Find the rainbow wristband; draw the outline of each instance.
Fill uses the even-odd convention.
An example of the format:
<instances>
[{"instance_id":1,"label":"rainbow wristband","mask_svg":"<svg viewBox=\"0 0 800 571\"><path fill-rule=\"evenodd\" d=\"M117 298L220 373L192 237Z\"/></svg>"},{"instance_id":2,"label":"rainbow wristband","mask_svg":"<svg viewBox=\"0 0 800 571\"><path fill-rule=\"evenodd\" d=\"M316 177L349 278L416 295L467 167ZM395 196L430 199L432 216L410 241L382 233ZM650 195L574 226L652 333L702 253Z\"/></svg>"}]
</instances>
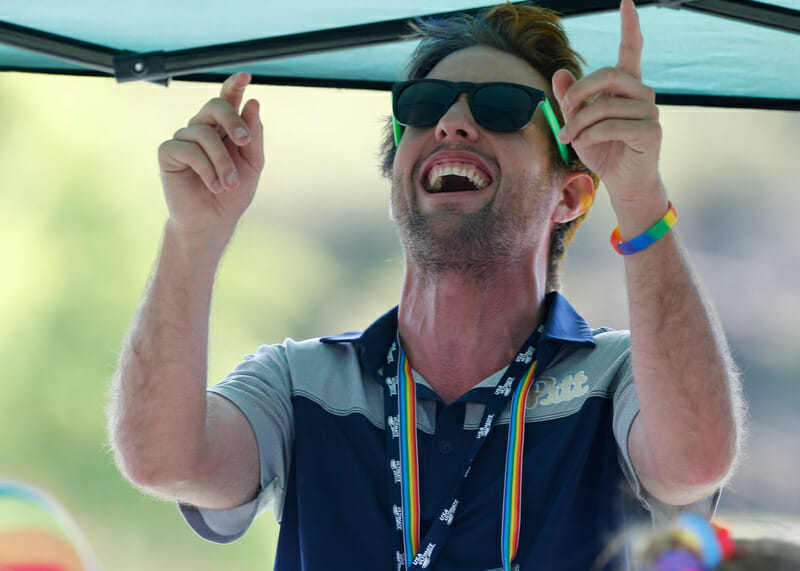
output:
<instances>
[{"instance_id":1,"label":"rainbow wristband","mask_svg":"<svg viewBox=\"0 0 800 571\"><path fill-rule=\"evenodd\" d=\"M610 237L610 243L619 254L624 255L629 255L644 250L667 234L677 220L677 213L671 202L668 203L669 208L665 216L649 229L645 232L634 238L622 243L619 226L615 228Z\"/></svg>"}]
</instances>

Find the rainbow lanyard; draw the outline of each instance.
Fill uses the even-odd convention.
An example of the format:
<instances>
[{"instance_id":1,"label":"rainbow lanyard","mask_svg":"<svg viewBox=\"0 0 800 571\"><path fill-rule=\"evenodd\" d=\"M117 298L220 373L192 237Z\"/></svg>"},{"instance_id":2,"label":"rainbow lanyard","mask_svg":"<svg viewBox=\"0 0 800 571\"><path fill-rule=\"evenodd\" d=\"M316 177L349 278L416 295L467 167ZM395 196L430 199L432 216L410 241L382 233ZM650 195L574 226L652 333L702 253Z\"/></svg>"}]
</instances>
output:
<instances>
[{"instance_id":1,"label":"rainbow lanyard","mask_svg":"<svg viewBox=\"0 0 800 571\"><path fill-rule=\"evenodd\" d=\"M419 552L420 527L419 468L418 464L416 406L416 387L410 365L401 348L398 368L400 369L398 403L400 437L399 441L401 476L403 521L403 535L404 551L408 559L405 564L410 567L412 558Z\"/></svg>"},{"instance_id":2,"label":"rainbow lanyard","mask_svg":"<svg viewBox=\"0 0 800 571\"><path fill-rule=\"evenodd\" d=\"M512 562L517 552L520 529L522 476L522 467L524 451L524 441L525 411L528 392L534 381L536 368L538 361L534 361L523 380L517 387L512 399L508 441L507 445L504 492L501 538L501 546L504 570L510 571Z\"/></svg>"},{"instance_id":3,"label":"rainbow lanyard","mask_svg":"<svg viewBox=\"0 0 800 571\"><path fill-rule=\"evenodd\" d=\"M465 464L463 476L454 487L454 491L422 542L420 540L420 510L419 466L417 448L416 387L410 365L397 340L392 346L382 372L385 383L385 404L387 416L387 452L389 463L393 520L399 537L396 555L396 569L409 571L428 568L440 551L446 540L458 506L461 486L468 475L473 461L511 397L511 412L506 457L501 534L502 561L505 570L510 571L517 551L520 529L522 474L524 445L525 407L529 390L534 385L537 362L534 358L539 335L542 329L541 325L527 342L496 386L494 393L487 404L469 457Z\"/></svg>"}]
</instances>

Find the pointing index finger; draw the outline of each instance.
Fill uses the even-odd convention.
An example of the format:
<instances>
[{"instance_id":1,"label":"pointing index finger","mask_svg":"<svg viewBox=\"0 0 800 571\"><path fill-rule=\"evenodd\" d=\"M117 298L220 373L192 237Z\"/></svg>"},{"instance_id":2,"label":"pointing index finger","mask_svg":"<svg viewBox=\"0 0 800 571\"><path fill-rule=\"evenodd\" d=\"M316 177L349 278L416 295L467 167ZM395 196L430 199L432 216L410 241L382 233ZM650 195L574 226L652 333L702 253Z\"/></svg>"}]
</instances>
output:
<instances>
[{"instance_id":1,"label":"pointing index finger","mask_svg":"<svg viewBox=\"0 0 800 571\"><path fill-rule=\"evenodd\" d=\"M245 89L249 84L251 80L251 75L246 72L239 72L228 77L222 85L220 97L226 101L238 112L240 106L242 101Z\"/></svg>"},{"instance_id":2,"label":"pointing index finger","mask_svg":"<svg viewBox=\"0 0 800 571\"><path fill-rule=\"evenodd\" d=\"M621 29L621 38L617 65L616 68L638 79L641 79L641 60L643 41L639 20L633 0L622 0L620 7Z\"/></svg>"}]
</instances>

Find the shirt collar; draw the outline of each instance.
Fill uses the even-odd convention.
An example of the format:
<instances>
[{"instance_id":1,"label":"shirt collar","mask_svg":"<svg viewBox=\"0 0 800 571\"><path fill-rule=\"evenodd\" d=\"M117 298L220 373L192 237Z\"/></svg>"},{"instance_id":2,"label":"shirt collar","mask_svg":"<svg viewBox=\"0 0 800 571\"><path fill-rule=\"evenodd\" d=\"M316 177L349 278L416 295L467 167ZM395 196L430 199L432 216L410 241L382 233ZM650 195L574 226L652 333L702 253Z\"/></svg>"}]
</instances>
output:
<instances>
[{"instance_id":1,"label":"shirt collar","mask_svg":"<svg viewBox=\"0 0 800 571\"><path fill-rule=\"evenodd\" d=\"M566 299L559 292L550 292L545 299L546 317L544 327L539 342L539 356L544 362L554 355L563 344L576 344L588 347L594 347L595 343L591 328ZM321 342L327 344L350 343L360 348L362 364L374 378L379 378L376 373L385 363L387 352L396 338L398 307L397 305L379 318L361 333L353 331L322 338Z\"/></svg>"}]
</instances>

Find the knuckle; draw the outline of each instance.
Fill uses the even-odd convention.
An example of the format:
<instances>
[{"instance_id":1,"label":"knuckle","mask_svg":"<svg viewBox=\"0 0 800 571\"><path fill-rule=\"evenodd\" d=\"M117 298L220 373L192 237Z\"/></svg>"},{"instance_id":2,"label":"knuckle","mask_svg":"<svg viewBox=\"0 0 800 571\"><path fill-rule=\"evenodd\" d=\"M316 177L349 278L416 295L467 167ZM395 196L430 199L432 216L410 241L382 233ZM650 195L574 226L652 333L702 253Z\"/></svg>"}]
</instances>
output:
<instances>
[{"instance_id":1,"label":"knuckle","mask_svg":"<svg viewBox=\"0 0 800 571\"><path fill-rule=\"evenodd\" d=\"M231 110L230 104L224 99L220 97L214 97L205 103L198 114L190 121L190 125L198 123L206 123L210 120L218 120L220 116L223 116Z\"/></svg>"},{"instance_id":2,"label":"knuckle","mask_svg":"<svg viewBox=\"0 0 800 571\"><path fill-rule=\"evenodd\" d=\"M183 141L172 139L162 142L158 149L158 153L160 157L167 156L174 156L184 152L187 148L192 146L192 145Z\"/></svg>"},{"instance_id":3,"label":"knuckle","mask_svg":"<svg viewBox=\"0 0 800 571\"><path fill-rule=\"evenodd\" d=\"M180 152L180 161L190 168L195 171L199 171L202 167L204 157L201 151L194 145L190 144L183 147Z\"/></svg>"},{"instance_id":4,"label":"knuckle","mask_svg":"<svg viewBox=\"0 0 800 571\"><path fill-rule=\"evenodd\" d=\"M660 123L658 122L653 122L653 128L655 139L660 142L662 140L663 134L663 129Z\"/></svg>"},{"instance_id":5,"label":"knuckle","mask_svg":"<svg viewBox=\"0 0 800 571\"><path fill-rule=\"evenodd\" d=\"M597 108L598 115L607 116L618 115L621 111L621 107L625 105L624 100L616 97L603 97L598 99L595 105Z\"/></svg>"},{"instance_id":6,"label":"knuckle","mask_svg":"<svg viewBox=\"0 0 800 571\"><path fill-rule=\"evenodd\" d=\"M219 96L215 97L214 97L208 101L207 106L214 107L222 107L224 108L227 104L228 105L227 101L223 98Z\"/></svg>"},{"instance_id":7,"label":"knuckle","mask_svg":"<svg viewBox=\"0 0 800 571\"><path fill-rule=\"evenodd\" d=\"M206 140L214 137L217 133L216 127L212 125L208 124L199 124L192 127L195 132L197 137L202 140Z\"/></svg>"},{"instance_id":8,"label":"knuckle","mask_svg":"<svg viewBox=\"0 0 800 571\"><path fill-rule=\"evenodd\" d=\"M663 129L661 125L658 121L649 121L645 131L646 135L645 136L656 143L660 143L662 139L663 135Z\"/></svg>"},{"instance_id":9,"label":"knuckle","mask_svg":"<svg viewBox=\"0 0 800 571\"><path fill-rule=\"evenodd\" d=\"M265 154L262 151L254 153L252 157L251 162L255 166L257 170L261 170L265 166L266 160Z\"/></svg>"},{"instance_id":10,"label":"knuckle","mask_svg":"<svg viewBox=\"0 0 800 571\"><path fill-rule=\"evenodd\" d=\"M188 144L185 149L185 151L190 159L191 160L196 163L201 162L207 158L205 154L198 145L194 144Z\"/></svg>"},{"instance_id":11,"label":"knuckle","mask_svg":"<svg viewBox=\"0 0 800 571\"><path fill-rule=\"evenodd\" d=\"M174 146L174 140L169 140L161 143L158 148L158 157L161 159L171 154L172 150Z\"/></svg>"}]
</instances>

